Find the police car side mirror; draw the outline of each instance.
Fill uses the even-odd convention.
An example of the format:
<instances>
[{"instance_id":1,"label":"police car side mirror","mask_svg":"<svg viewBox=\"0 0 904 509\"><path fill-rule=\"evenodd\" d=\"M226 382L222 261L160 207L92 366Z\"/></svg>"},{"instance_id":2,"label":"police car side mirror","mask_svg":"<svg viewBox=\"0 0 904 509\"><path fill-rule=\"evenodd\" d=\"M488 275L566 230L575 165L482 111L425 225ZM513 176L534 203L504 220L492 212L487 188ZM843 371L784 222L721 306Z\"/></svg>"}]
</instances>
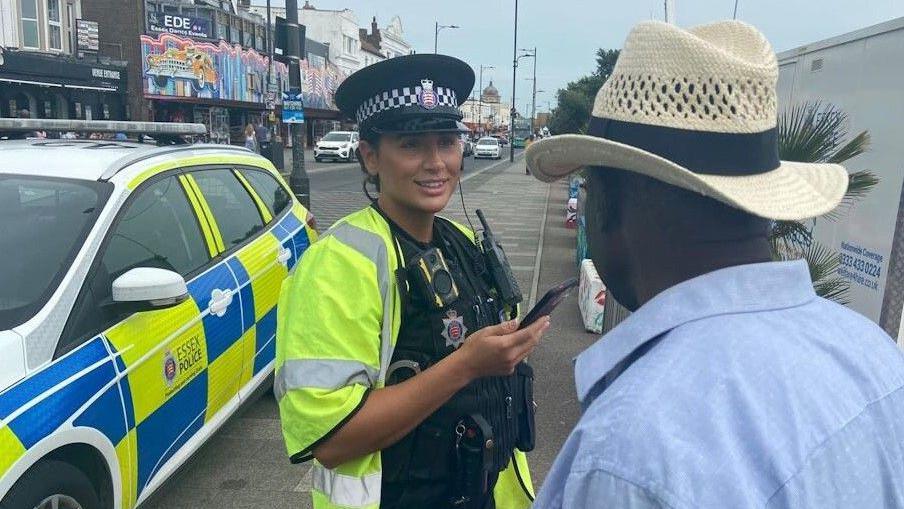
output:
<instances>
[{"instance_id":1,"label":"police car side mirror","mask_svg":"<svg viewBox=\"0 0 904 509\"><path fill-rule=\"evenodd\" d=\"M135 312L148 311L168 308L179 304L189 298L186 282L180 274L166 269L143 267L138 267L130 270L119 276L112 284L112 299L115 306L126 312Z\"/></svg>"}]
</instances>

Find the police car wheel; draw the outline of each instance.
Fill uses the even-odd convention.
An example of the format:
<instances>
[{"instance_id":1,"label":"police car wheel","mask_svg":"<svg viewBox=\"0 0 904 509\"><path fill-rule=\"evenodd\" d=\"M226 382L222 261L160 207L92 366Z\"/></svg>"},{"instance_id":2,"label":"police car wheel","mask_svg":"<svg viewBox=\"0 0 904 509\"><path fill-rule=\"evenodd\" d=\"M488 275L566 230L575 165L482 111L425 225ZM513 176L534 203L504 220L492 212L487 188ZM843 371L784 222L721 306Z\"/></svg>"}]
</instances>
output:
<instances>
[{"instance_id":1,"label":"police car wheel","mask_svg":"<svg viewBox=\"0 0 904 509\"><path fill-rule=\"evenodd\" d=\"M23 508L46 509L101 509L100 501L92 483L86 474L71 464L56 460L42 460L30 468L13 486L0 504L0 509L18 509Z\"/></svg>"}]
</instances>

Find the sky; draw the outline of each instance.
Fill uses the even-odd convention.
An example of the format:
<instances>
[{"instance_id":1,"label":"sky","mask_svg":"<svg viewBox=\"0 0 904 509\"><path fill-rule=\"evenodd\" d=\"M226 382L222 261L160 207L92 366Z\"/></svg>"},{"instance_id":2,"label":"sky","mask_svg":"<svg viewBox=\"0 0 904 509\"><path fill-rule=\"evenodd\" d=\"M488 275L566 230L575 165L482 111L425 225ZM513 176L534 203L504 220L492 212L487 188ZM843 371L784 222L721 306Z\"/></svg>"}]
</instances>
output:
<instances>
[{"instance_id":1,"label":"sky","mask_svg":"<svg viewBox=\"0 0 904 509\"><path fill-rule=\"evenodd\" d=\"M537 48L537 90L537 111L546 111L548 106L555 107L556 91L568 83L592 72L595 67L596 48L620 48L632 25L647 19L663 19L663 0L518 0L518 48ZM491 80L506 102L511 102L514 12L515 0L461 0L457 2L420 0L309 0L318 9L353 9L361 27L369 28L372 17L376 16L379 26L385 26L393 16L400 16L405 38L419 54L433 52L435 22L445 25L460 25L460 29L444 29L439 32L438 43L439 52L455 56L469 63L477 75L480 65L496 67L484 70L483 87ZM904 0L738 0L737 18L760 29L779 52L904 16ZM735 0L673 0L677 24L684 28L732 17ZM516 105L519 111L529 112L532 85L533 63L530 58L521 58L517 70ZM283 0L272 0L272 5L283 5ZM263 4L265 0L254 0L254 4Z\"/></svg>"}]
</instances>

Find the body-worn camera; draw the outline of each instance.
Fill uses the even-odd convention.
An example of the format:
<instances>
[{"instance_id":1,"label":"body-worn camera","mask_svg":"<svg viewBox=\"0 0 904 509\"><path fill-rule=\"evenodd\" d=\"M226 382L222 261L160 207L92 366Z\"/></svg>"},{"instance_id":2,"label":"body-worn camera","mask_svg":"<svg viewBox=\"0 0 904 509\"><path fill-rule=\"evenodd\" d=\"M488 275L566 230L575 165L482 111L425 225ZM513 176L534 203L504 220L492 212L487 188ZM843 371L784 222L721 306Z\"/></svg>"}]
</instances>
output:
<instances>
[{"instance_id":1,"label":"body-worn camera","mask_svg":"<svg viewBox=\"0 0 904 509\"><path fill-rule=\"evenodd\" d=\"M441 251L435 247L420 252L410 260L406 268L409 275L409 281L426 301L437 309L443 309L457 300L459 296L459 291L443 256Z\"/></svg>"}]
</instances>

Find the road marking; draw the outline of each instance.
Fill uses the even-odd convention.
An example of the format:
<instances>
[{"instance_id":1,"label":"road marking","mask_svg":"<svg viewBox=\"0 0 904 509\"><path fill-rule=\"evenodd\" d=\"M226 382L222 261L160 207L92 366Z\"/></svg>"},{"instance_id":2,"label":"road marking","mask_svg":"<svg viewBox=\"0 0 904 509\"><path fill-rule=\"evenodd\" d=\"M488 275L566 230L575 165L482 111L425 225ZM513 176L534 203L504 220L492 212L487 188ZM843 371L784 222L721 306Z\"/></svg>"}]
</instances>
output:
<instances>
[{"instance_id":1,"label":"road marking","mask_svg":"<svg viewBox=\"0 0 904 509\"><path fill-rule=\"evenodd\" d=\"M328 167L314 168L308 171L308 173L326 173L355 168L356 169L360 169L359 163L355 162L351 163L344 163L337 165Z\"/></svg>"},{"instance_id":2,"label":"road marking","mask_svg":"<svg viewBox=\"0 0 904 509\"><path fill-rule=\"evenodd\" d=\"M514 164L514 162L511 163L504 159L493 164L474 173L468 175L464 177L460 180L462 183L474 177L483 173L500 165L505 164ZM516 156L516 160L524 155L523 151Z\"/></svg>"},{"instance_id":3,"label":"road marking","mask_svg":"<svg viewBox=\"0 0 904 509\"><path fill-rule=\"evenodd\" d=\"M535 260L533 278L529 302L527 309L532 309L534 305L537 294L539 282L539 275L544 243L545 231L545 227L547 220L547 216L550 192L552 186L548 184L543 210L544 210L543 219L541 223L540 236Z\"/></svg>"}]
</instances>

